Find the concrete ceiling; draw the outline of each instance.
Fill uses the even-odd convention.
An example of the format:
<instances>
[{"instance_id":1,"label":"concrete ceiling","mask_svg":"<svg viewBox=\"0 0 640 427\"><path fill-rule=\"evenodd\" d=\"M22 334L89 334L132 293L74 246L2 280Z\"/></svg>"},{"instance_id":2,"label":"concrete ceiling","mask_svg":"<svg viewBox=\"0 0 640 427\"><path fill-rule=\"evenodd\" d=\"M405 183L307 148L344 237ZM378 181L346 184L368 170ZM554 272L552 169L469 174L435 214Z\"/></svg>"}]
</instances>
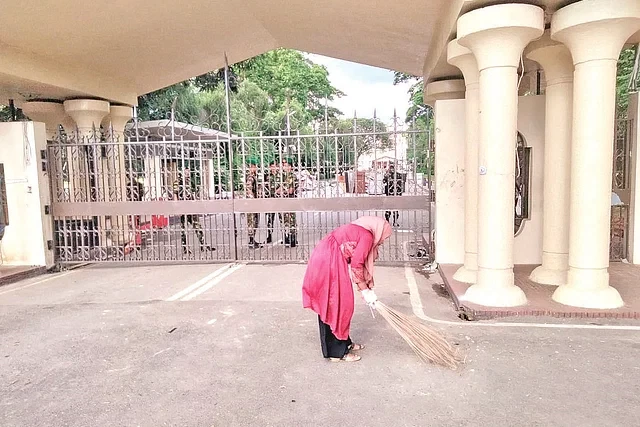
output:
<instances>
[{"instance_id":1,"label":"concrete ceiling","mask_svg":"<svg viewBox=\"0 0 640 427\"><path fill-rule=\"evenodd\" d=\"M442 49L464 0L350 0L326 0L319 2L304 0L119 0L100 2L81 0L23 0L16 2L3 0L0 18L0 97L33 98L56 98L87 95L130 104L135 103L137 96L169 85L223 66L225 51L233 63L279 47L286 47L385 68L421 75L428 52Z\"/></svg>"},{"instance_id":2,"label":"concrete ceiling","mask_svg":"<svg viewBox=\"0 0 640 427\"><path fill-rule=\"evenodd\" d=\"M0 0L0 102L13 97L19 103L26 99L63 99L77 97L96 97L118 103L135 104L138 96L223 66L225 52L231 64L279 47L285 47L423 76L429 81L460 76L460 71L446 62L446 44L455 37L457 19L463 13L483 6L511 2L491 0L327 0L321 1L293 0L113 0L102 2L79 0ZM548 18L557 9L575 1L559 0L526 1L545 8ZM640 31L631 41L640 42Z\"/></svg>"}]
</instances>

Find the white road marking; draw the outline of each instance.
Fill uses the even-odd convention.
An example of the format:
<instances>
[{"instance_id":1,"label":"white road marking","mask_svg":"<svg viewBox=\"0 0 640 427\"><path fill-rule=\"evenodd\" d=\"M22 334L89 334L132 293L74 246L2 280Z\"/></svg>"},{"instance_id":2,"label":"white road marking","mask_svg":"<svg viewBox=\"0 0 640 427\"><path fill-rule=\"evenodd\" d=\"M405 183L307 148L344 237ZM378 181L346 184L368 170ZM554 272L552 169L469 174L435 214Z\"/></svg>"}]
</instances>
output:
<instances>
[{"instance_id":1,"label":"white road marking","mask_svg":"<svg viewBox=\"0 0 640 427\"><path fill-rule=\"evenodd\" d=\"M167 299L166 301L175 301L187 295L206 283L224 272L234 265L232 262L216 270L210 274L191 285Z\"/></svg>"},{"instance_id":2,"label":"white road marking","mask_svg":"<svg viewBox=\"0 0 640 427\"><path fill-rule=\"evenodd\" d=\"M165 352L169 350L171 350L171 348L167 348L165 349L157 352L151 357L154 357Z\"/></svg>"},{"instance_id":3,"label":"white road marking","mask_svg":"<svg viewBox=\"0 0 640 427\"><path fill-rule=\"evenodd\" d=\"M215 285L221 282L225 278L244 266L244 264L237 264L232 267L227 269L223 273L218 275L207 282L202 286L196 289L192 292L186 296L181 299L181 301L188 301L205 292L210 289Z\"/></svg>"},{"instance_id":4,"label":"white road marking","mask_svg":"<svg viewBox=\"0 0 640 427\"><path fill-rule=\"evenodd\" d=\"M420 298L416 280L412 267L409 265L405 265L405 276L410 294L410 300L414 315L421 319L432 323L451 326L464 327L501 327L532 328L565 329L581 329L606 330L640 331L640 326L624 325L603 325L603 326L587 324L565 324L531 323L513 323L497 322L491 323L469 322L459 322L436 319L428 316L424 313L423 306Z\"/></svg>"},{"instance_id":5,"label":"white road marking","mask_svg":"<svg viewBox=\"0 0 640 427\"><path fill-rule=\"evenodd\" d=\"M8 294L9 293L27 288L59 278L69 275L75 272L75 270L71 270L73 271L68 271L63 273L51 275L50 276L29 284L23 286L17 287L0 292L0 295Z\"/></svg>"},{"instance_id":6,"label":"white road marking","mask_svg":"<svg viewBox=\"0 0 640 427\"><path fill-rule=\"evenodd\" d=\"M126 366L126 367L118 369L107 370L109 371L106 371L110 373L113 372L119 372L124 371L130 368L130 366Z\"/></svg>"},{"instance_id":7,"label":"white road marking","mask_svg":"<svg viewBox=\"0 0 640 427\"><path fill-rule=\"evenodd\" d=\"M216 323L217 319L215 318L207 322L208 325L214 325L212 324Z\"/></svg>"}]
</instances>

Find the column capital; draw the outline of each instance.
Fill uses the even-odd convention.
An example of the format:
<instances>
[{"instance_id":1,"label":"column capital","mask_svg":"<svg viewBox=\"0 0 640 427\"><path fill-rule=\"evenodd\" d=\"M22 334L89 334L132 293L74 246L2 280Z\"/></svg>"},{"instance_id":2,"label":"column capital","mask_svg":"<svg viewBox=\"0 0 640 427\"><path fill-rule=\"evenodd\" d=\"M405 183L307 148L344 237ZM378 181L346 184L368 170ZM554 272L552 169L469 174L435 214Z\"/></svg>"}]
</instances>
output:
<instances>
[{"instance_id":1,"label":"column capital","mask_svg":"<svg viewBox=\"0 0 640 427\"><path fill-rule=\"evenodd\" d=\"M477 62L472 51L458 43L457 38L448 43L447 52L447 59L448 63L460 69L463 74L467 89L473 85L477 85L479 80L479 72Z\"/></svg>"},{"instance_id":2,"label":"column capital","mask_svg":"<svg viewBox=\"0 0 640 427\"><path fill-rule=\"evenodd\" d=\"M116 134L123 134L126 124L133 116L133 109L131 106L111 105L110 108L109 114L104 117L102 121L102 125L106 128L111 126Z\"/></svg>"},{"instance_id":3,"label":"column capital","mask_svg":"<svg viewBox=\"0 0 640 427\"><path fill-rule=\"evenodd\" d=\"M551 23L551 38L565 44L571 52L574 65L594 60L608 60L617 61L621 50L625 42L640 29L640 1L636 0L583 0L564 7L553 15Z\"/></svg>"},{"instance_id":4,"label":"column capital","mask_svg":"<svg viewBox=\"0 0 640 427\"><path fill-rule=\"evenodd\" d=\"M538 63L544 70L547 83L547 87L560 83L572 82L574 69L571 53L565 45L552 39L548 29L541 38L531 43L525 50L525 57Z\"/></svg>"},{"instance_id":5,"label":"column capital","mask_svg":"<svg viewBox=\"0 0 640 427\"><path fill-rule=\"evenodd\" d=\"M440 80L431 82L425 85L424 90L424 103L428 105L433 106L436 101L450 99L464 99L465 95L465 84L463 79L452 79L448 80Z\"/></svg>"},{"instance_id":6,"label":"column capital","mask_svg":"<svg viewBox=\"0 0 640 427\"><path fill-rule=\"evenodd\" d=\"M64 108L66 112L76 123L79 129L85 131L99 127L103 118L109 113L110 109L109 103L106 101L86 99L78 99L64 101Z\"/></svg>"},{"instance_id":7,"label":"column capital","mask_svg":"<svg viewBox=\"0 0 640 427\"><path fill-rule=\"evenodd\" d=\"M58 126L67 122L69 118L66 114L62 103L41 101L33 101L29 102L25 102L21 107L24 114L32 120L37 122L41 122L45 124L46 131L48 140L55 139L58 132Z\"/></svg>"},{"instance_id":8,"label":"column capital","mask_svg":"<svg viewBox=\"0 0 640 427\"><path fill-rule=\"evenodd\" d=\"M541 36L544 30L544 11L539 7L527 4L500 4L477 9L462 15L458 20L457 27L458 43L468 48L474 53L480 71L487 68L504 66L517 67L523 50L530 41Z\"/></svg>"}]
</instances>

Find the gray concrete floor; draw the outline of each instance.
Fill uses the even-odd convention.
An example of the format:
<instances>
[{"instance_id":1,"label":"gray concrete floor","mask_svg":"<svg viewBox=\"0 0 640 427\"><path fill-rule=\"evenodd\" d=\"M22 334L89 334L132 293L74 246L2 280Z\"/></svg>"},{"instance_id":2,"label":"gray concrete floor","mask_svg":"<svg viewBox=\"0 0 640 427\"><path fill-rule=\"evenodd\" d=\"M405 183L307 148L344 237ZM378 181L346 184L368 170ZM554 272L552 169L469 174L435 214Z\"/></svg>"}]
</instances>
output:
<instances>
[{"instance_id":1,"label":"gray concrete floor","mask_svg":"<svg viewBox=\"0 0 640 427\"><path fill-rule=\"evenodd\" d=\"M640 343L638 330L541 329L532 323L541 319L521 319L528 327L503 327L457 322L449 301L437 293L437 281L415 274L425 314L452 323L436 324L461 350L467 361L457 373L421 363L381 317L374 319L358 297L352 331L354 339L367 345L358 363L327 363L320 355L316 316L300 307L300 288L305 266L247 266L213 277L222 264L156 267L94 267L32 279L0 288L0 426L501 426L613 426L638 425L640 414ZM408 313L412 312L405 268L378 268L377 293L381 300Z\"/></svg>"}]
</instances>

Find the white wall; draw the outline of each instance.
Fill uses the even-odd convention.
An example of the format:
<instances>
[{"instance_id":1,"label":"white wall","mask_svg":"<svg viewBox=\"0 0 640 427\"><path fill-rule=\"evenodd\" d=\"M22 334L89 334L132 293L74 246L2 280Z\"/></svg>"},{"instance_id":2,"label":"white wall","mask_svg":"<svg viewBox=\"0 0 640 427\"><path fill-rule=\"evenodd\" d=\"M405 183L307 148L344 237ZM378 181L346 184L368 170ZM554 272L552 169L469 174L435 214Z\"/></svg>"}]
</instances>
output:
<instances>
[{"instance_id":1,"label":"white wall","mask_svg":"<svg viewBox=\"0 0 640 427\"><path fill-rule=\"evenodd\" d=\"M47 249L47 241L52 239L52 217L45 214L45 205L50 205L49 177L42 171L41 150L46 150L46 137L44 124L29 122L13 122L11 123L0 123L0 163L4 163L9 216L9 225L1 242L2 257L5 264L14 265L53 266L53 251Z\"/></svg>"},{"instance_id":2,"label":"white wall","mask_svg":"<svg viewBox=\"0 0 640 427\"><path fill-rule=\"evenodd\" d=\"M631 128L630 142L632 150L631 157L631 173L630 180L631 186L630 190L629 225L629 250L628 257L631 263L638 265L640 264L640 175L640 150L638 146L640 139L640 102L638 93L631 93L629 99L629 118L633 120L631 123L632 129Z\"/></svg>"},{"instance_id":3,"label":"white wall","mask_svg":"<svg viewBox=\"0 0 640 427\"><path fill-rule=\"evenodd\" d=\"M465 115L464 100L436 101L435 135L436 157L436 262L443 264L462 264L464 260L464 120ZM516 238L514 244L514 264L540 264L542 255L542 208L543 200L544 120L545 100L544 96L519 97L518 128L532 149L532 159L530 183L530 220L526 221L523 230Z\"/></svg>"},{"instance_id":4,"label":"white wall","mask_svg":"<svg viewBox=\"0 0 640 427\"><path fill-rule=\"evenodd\" d=\"M524 137L528 146L532 148L530 172L530 220L525 221L524 227L519 235L515 237L514 248L514 264L541 264L542 260L543 210L544 144L545 122L545 96L527 96L519 98L518 111L518 130Z\"/></svg>"},{"instance_id":5,"label":"white wall","mask_svg":"<svg viewBox=\"0 0 640 427\"><path fill-rule=\"evenodd\" d=\"M465 100L442 100L435 103L435 168L436 203L435 225L436 233L436 261L441 264L462 264L464 260L464 150Z\"/></svg>"}]
</instances>

